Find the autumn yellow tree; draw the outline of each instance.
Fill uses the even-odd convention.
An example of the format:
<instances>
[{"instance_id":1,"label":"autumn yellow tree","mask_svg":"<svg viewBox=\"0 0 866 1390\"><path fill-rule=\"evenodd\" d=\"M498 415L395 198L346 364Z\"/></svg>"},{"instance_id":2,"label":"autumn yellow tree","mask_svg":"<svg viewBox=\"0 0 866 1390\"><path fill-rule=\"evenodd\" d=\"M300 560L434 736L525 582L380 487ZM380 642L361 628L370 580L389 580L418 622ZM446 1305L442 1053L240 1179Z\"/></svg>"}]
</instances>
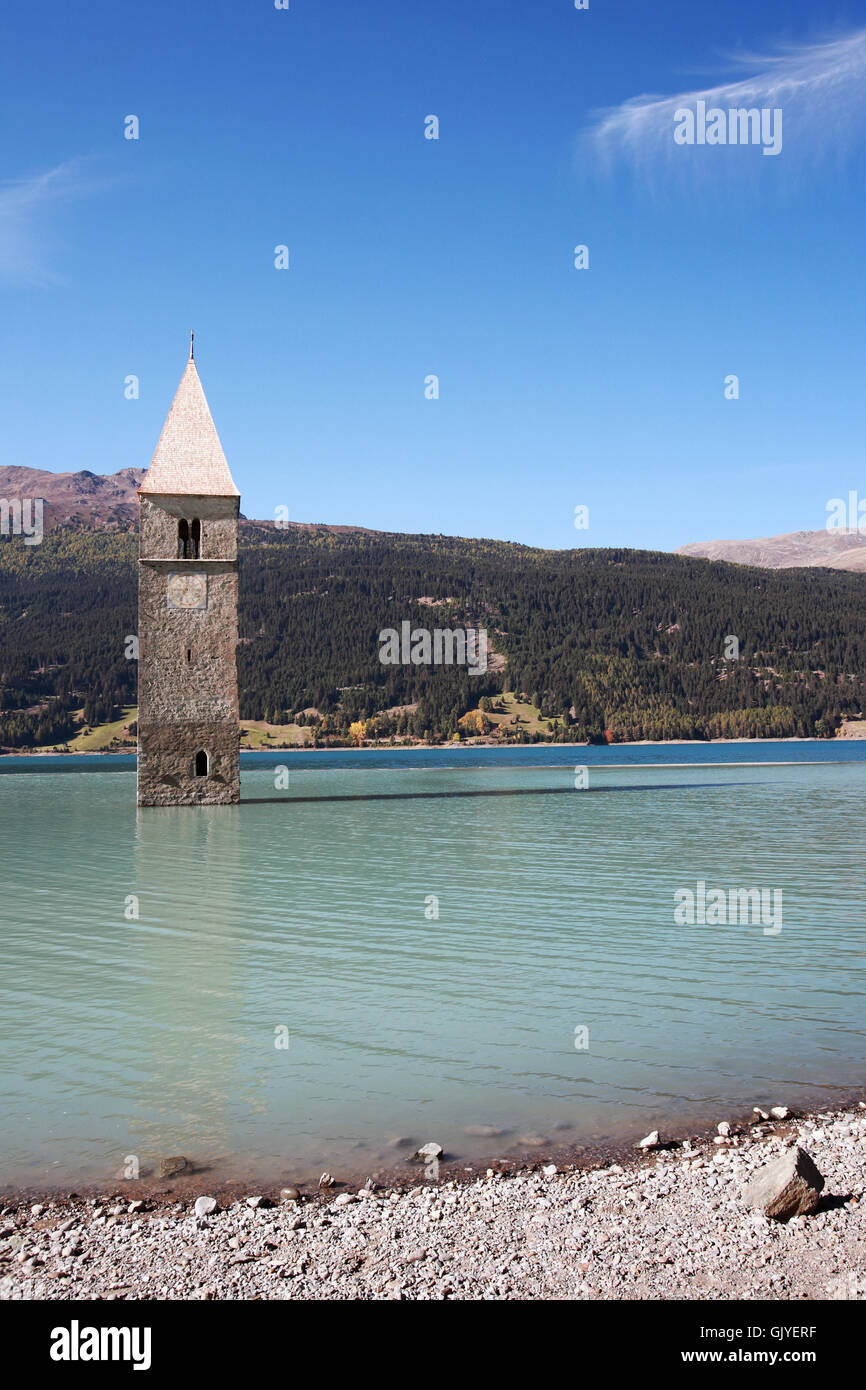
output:
<instances>
[{"instance_id":1,"label":"autumn yellow tree","mask_svg":"<svg viewBox=\"0 0 866 1390\"><path fill-rule=\"evenodd\" d=\"M367 725L366 721L359 720L351 723L349 729L349 733L352 740L357 746L361 746L365 739L367 732Z\"/></svg>"},{"instance_id":2,"label":"autumn yellow tree","mask_svg":"<svg viewBox=\"0 0 866 1390\"><path fill-rule=\"evenodd\" d=\"M458 720L460 729L464 732L471 735L485 735L491 730L491 722L479 708L468 712Z\"/></svg>"}]
</instances>

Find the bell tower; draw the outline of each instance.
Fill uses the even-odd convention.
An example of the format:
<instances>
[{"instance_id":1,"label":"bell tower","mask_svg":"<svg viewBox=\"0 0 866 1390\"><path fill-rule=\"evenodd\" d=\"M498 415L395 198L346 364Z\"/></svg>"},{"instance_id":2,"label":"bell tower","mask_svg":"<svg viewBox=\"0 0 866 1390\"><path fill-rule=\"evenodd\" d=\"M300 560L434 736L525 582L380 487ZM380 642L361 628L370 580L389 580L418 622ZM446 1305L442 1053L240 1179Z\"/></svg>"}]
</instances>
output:
<instances>
[{"instance_id":1,"label":"bell tower","mask_svg":"<svg viewBox=\"0 0 866 1390\"><path fill-rule=\"evenodd\" d=\"M139 806L162 806L231 804L239 801L239 716L237 679L238 599L237 539L240 497L229 470L194 362L192 336L189 359L139 494L139 685L137 799Z\"/></svg>"}]
</instances>

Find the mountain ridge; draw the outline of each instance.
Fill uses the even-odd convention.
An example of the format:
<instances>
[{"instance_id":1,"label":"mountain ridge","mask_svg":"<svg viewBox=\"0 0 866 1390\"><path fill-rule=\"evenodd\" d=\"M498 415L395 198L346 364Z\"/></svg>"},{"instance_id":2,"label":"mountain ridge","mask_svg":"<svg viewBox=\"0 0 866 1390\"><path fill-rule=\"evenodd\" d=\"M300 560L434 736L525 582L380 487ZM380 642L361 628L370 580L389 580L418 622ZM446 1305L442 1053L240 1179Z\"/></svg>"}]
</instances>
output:
<instances>
[{"instance_id":1,"label":"mountain ridge","mask_svg":"<svg viewBox=\"0 0 866 1390\"><path fill-rule=\"evenodd\" d=\"M760 538L737 540L724 539L691 543L678 547L674 553L692 558L700 558L772 569L816 567L836 569L859 573L866 573L866 534L853 529L801 531Z\"/></svg>"},{"instance_id":2,"label":"mountain ridge","mask_svg":"<svg viewBox=\"0 0 866 1390\"><path fill-rule=\"evenodd\" d=\"M15 465L0 466L0 498L40 499L44 502L43 527L46 532L67 525L106 529L135 530L138 522L138 490L147 472L145 468L124 468L112 474L99 475L87 470L59 472ZM388 534L360 526L319 523L288 522L286 529L325 529L334 534L357 533L371 535ZM246 526L275 528L275 521L249 519L241 514L241 523Z\"/></svg>"},{"instance_id":3,"label":"mountain ridge","mask_svg":"<svg viewBox=\"0 0 866 1390\"><path fill-rule=\"evenodd\" d=\"M97 474L85 469L63 472L12 465L0 466L0 498L42 499L44 504L43 526L46 532L63 526L132 531L138 522L138 491L147 469L128 467L111 474ZM851 529L823 530L789 532L767 537L691 542L665 553L768 569L816 567L866 574L866 534ZM243 529L264 536L267 532L283 530L295 532L323 531L335 535L357 535L386 538L413 533L397 533L349 524L288 521L282 528L273 520L242 517ZM511 542L522 549L545 551L545 547L532 547Z\"/></svg>"}]
</instances>

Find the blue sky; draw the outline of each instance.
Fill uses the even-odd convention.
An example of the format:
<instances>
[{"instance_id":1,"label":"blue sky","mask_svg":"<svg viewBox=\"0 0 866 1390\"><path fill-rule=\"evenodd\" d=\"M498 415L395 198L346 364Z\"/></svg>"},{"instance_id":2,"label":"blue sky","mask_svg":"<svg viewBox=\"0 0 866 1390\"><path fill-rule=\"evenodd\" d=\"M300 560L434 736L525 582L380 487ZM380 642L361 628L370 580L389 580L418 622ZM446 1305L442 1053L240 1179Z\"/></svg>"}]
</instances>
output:
<instances>
[{"instance_id":1,"label":"blue sky","mask_svg":"<svg viewBox=\"0 0 866 1390\"><path fill-rule=\"evenodd\" d=\"M547 546L626 545L668 549L692 540L821 528L829 498L866 490L864 257L866 2L816 6L811 0L729 0L721 7L680 0L591 0L588 12L565 0L296 0L286 13L267 0L151 0L148 5L46 3L6 7L0 34L0 372L3 382L1 464L103 472L148 464L187 355L188 334L247 516L269 517L284 504L293 520L353 523L381 529L496 537ZM668 106L633 105L639 96L686 97L754 79L755 104L783 108L783 152L674 146ZM590 269L574 270L574 245L589 245ZM274 269L274 246L290 247L290 270ZM575 506L589 506L590 529L574 530ZM439 141L424 139L425 116L439 117ZM727 375L740 376L740 399L724 399ZM124 139L124 118L138 115L140 139ZM139 376L140 399L124 399L124 379ZM424 398L427 375L440 377L439 400Z\"/></svg>"}]
</instances>

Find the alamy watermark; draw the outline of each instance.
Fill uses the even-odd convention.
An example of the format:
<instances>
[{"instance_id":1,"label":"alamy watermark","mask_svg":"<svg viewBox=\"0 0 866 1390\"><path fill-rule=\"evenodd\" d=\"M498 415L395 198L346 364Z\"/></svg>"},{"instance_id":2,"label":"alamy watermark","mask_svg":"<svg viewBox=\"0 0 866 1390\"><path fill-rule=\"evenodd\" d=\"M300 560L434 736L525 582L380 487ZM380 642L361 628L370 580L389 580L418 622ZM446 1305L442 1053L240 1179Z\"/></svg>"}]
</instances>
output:
<instances>
[{"instance_id":1,"label":"alamy watermark","mask_svg":"<svg viewBox=\"0 0 866 1390\"><path fill-rule=\"evenodd\" d=\"M134 1371L147 1370L151 1367L152 1345L152 1331L150 1327L130 1326L82 1326L78 1319L72 1319L68 1326L58 1325L51 1330L50 1358L56 1362L131 1362Z\"/></svg>"},{"instance_id":2,"label":"alamy watermark","mask_svg":"<svg viewBox=\"0 0 866 1390\"><path fill-rule=\"evenodd\" d=\"M488 650L486 629L413 629L409 621L403 620L399 633L395 628L384 629L379 634L380 649L379 660L384 665L466 665L470 675L486 675Z\"/></svg>"},{"instance_id":3,"label":"alamy watermark","mask_svg":"<svg viewBox=\"0 0 866 1390\"><path fill-rule=\"evenodd\" d=\"M856 490L849 490L847 499L839 498L830 499L826 504L827 517L826 528L828 532L838 530L852 530L866 535L866 498L860 499Z\"/></svg>"},{"instance_id":4,"label":"alamy watermark","mask_svg":"<svg viewBox=\"0 0 866 1390\"><path fill-rule=\"evenodd\" d=\"M681 888L675 891L674 924L679 925L761 925L764 935L778 935L782 928L783 889L774 888L730 888L727 893L721 888L708 888L705 880L698 880L695 889Z\"/></svg>"},{"instance_id":5,"label":"alamy watermark","mask_svg":"<svg viewBox=\"0 0 866 1390\"><path fill-rule=\"evenodd\" d=\"M706 100L698 99L695 110L679 107L674 114L674 141L679 145L761 145L763 156L776 156L782 151L782 125L783 113L781 108L707 108Z\"/></svg>"},{"instance_id":6,"label":"alamy watermark","mask_svg":"<svg viewBox=\"0 0 866 1390\"><path fill-rule=\"evenodd\" d=\"M24 535L24 545L37 545L43 541L43 517L44 503L42 498L32 499L0 498L0 536Z\"/></svg>"}]
</instances>

